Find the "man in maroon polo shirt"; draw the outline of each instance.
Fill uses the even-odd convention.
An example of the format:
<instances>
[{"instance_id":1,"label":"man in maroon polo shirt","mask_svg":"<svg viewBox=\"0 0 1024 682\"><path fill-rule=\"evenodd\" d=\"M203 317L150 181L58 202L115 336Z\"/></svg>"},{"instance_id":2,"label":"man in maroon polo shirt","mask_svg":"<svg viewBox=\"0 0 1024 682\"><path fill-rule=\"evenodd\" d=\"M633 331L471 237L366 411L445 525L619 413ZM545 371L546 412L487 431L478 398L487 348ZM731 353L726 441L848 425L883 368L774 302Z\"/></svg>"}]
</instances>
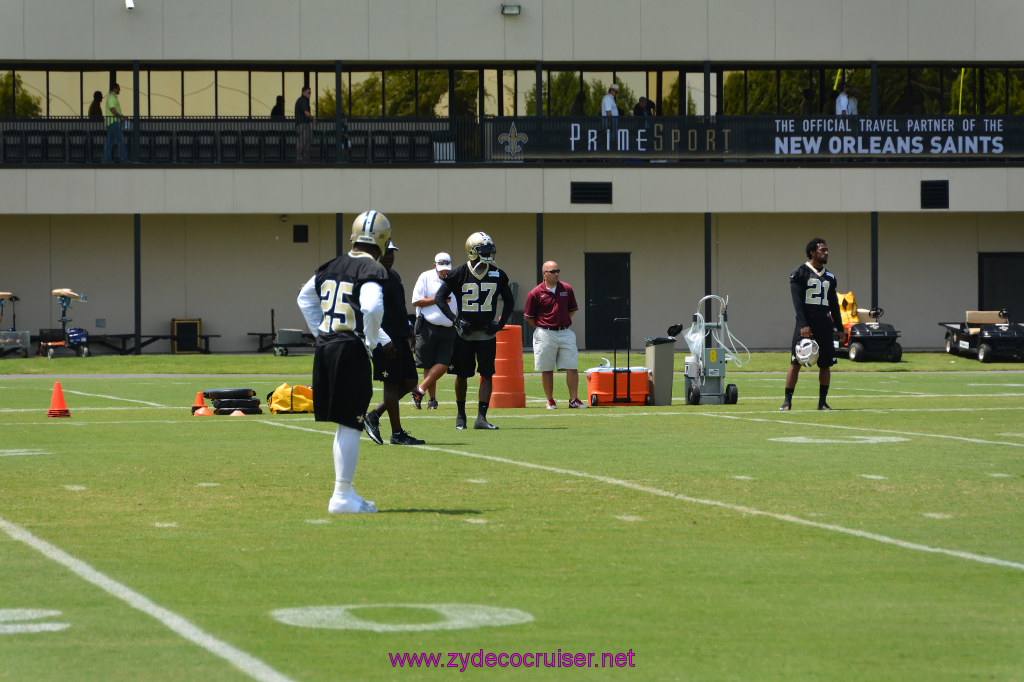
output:
<instances>
[{"instance_id":1,"label":"man in maroon polo shirt","mask_svg":"<svg viewBox=\"0 0 1024 682\"><path fill-rule=\"evenodd\" d=\"M578 399L578 377L576 336L570 328L572 319L578 308L572 287L560 280L560 268L555 261L547 261L542 267L543 281L530 291L526 298L524 316L527 322L534 328L533 345L535 369L541 371L543 388L547 399L547 409L556 409L557 405L553 397L553 376L555 368L566 371L566 381L570 396L569 408L588 408L587 404Z\"/></svg>"}]
</instances>

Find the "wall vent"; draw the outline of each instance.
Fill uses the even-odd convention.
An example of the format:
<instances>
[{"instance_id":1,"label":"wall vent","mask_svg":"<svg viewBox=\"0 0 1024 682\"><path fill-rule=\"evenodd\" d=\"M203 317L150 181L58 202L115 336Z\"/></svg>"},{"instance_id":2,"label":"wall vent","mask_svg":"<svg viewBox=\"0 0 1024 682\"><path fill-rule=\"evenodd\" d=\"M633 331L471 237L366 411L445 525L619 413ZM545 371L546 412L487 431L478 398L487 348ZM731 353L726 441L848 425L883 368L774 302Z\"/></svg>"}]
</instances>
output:
<instances>
[{"instance_id":1,"label":"wall vent","mask_svg":"<svg viewBox=\"0 0 1024 682\"><path fill-rule=\"evenodd\" d=\"M571 203L576 204L612 204L612 182L571 182Z\"/></svg>"}]
</instances>

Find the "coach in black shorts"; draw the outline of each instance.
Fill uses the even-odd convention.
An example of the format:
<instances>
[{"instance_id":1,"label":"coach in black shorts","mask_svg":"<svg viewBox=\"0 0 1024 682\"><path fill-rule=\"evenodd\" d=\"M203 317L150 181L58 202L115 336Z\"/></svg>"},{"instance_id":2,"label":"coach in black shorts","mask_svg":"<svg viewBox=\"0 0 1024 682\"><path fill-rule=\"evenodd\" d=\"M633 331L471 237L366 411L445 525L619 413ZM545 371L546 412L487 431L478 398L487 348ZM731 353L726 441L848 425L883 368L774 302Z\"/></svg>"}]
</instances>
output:
<instances>
[{"instance_id":1,"label":"coach in black shorts","mask_svg":"<svg viewBox=\"0 0 1024 682\"><path fill-rule=\"evenodd\" d=\"M388 272L388 279L383 288L384 310L381 327L391 339L385 346L377 346L373 352L374 379L383 382L383 399L376 408L368 412L363 421L363 428L374 442L383 444L379 426L380 417L387 410L392 430L390 445L421 445L425 442L414 437L402 428L401 423L399 402L416 384L418 376L412 350L412 340L405 301L404 287L398 273L393 270L395 255L399 248L390 240L385 253L381 260Z\"/></svg>"},{"instance_id":2,"label":"coach in black shorts","mask_svg":"<svg viewBox=\"0 0 1024 682\"><path fill-rule=\"evenodd\" d=\"M786 411L791 410L791 403L799 375L801 365L796 355L796 346L803 338L811 338L817 343L819 350L818 364L819 372L819 410L831 410L826 401L830 383L830 368L837 362L833 342L833 329L842 331L842 321L838 301L836 277L825 268L829 253L828 245L823 239L815 238L806 245L807 262L801 265L790 274L790 289L796 316L795 330L791 347L791 364L787 374L784 402L779 410Z\"/></svg>"},{"instance_id":3,"label":"coach in black shorts","mask_svg":"<svg viewBox=\"0 0 1024 682\"><path fill-rule=\"evenodd\" d=\"M352 484L357 462L363 419L372 395L371 368L368 349L391 341L380 327L384 309L383 286L388 278L386 269L378 262L390 238L391 230L388 218L376 211L366 211L353 221L350 251L320 266L300 290L297 302L310 330L316 338L312 377L315 420L337 423L332 451L335 465L335 489L327 507L330 514L377 512L375 505L356 494Z\"/></svg>"},{"instance_id":4,"label":"coach in black shorts","mask_svg":"<svg viewBox=\"0 0 1024 682\"><path fill-rule=\"evenodd\" d=\"M494 265L496 250L493 240L484 232L476 232L467 239L466 246L469 261L452 270L444 280L435 295L435 303L444 315L454 323L457 335L455 341L450 372L456 374L455 387L457 410L456 428L463 431L467 423L465 407L468 380L478 370L481 377L478 399L478 415L473 428L493 430L499 428L488 422L486 416L492 389L492 378L495 371L496 341L495 336L505 325L512 312L514 300L507 275ZM458 313L453 314L446 301L451 293L455 294ZM499 321L494 320L497 305L496 296L502 298L502 309Z\"/></svg>"}]
</instances>

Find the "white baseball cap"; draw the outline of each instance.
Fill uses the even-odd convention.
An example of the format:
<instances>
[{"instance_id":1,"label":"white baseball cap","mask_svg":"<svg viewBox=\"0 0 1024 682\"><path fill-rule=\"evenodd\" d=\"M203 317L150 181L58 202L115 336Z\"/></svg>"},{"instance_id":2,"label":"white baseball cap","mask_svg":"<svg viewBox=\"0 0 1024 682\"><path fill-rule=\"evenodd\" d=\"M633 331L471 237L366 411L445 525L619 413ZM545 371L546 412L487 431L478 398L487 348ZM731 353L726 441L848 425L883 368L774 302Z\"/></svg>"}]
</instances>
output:
<instances>
[{"instance_id":1,"label":"white baseball cap","mask_svg":"<svg viewBox=\"0 0 1024 682\"><path fill-rule=\"evenodd\" d=\"M435 265L442 265L451 266L451 256L447 253L441 252L436 254L434 260Z\"/></svg>"}]
</instances>

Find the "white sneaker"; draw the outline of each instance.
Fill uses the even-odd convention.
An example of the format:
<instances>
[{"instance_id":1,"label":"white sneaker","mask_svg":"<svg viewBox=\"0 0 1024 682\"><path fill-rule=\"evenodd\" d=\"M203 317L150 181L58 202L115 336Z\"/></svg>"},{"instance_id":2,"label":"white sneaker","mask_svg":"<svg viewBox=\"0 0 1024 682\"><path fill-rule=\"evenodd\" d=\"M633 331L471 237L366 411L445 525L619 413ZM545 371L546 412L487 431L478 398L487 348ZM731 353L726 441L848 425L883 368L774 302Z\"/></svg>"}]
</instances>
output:
<instances>
[{"instance_id":1,"label":"white sneaker","mask_svg":"<svg viewBox=\"0 0 1024 682\"><path fill-rule=\"evenodd\" d=\"M375 505L372 501L366 501L353 490L346 493L341 493L335 492L329 502L328 509L329 513L333 514L356 513L374 513L378 511Z\"/></svg>"},{"instance_id":2,"label":"white sneaker","mask_svg":"<svg viewBox=\"0 0 1024 682\"><path fill-rule=\"evenodd\" d=\"M583 402L578 399L571 399L569 402L569 408L574 409L585 409L590 406Z\"/></svg>"},{"instance_id":3,"label":"white sneaker","mask_svg":"<svg viewBox=\"0 0 1024 682\"><path fill-rule=\"evenodd\" d=\"M547 406L546 404L547 409L552 410L557 408L556 402L553 400L547 400Z\"/></svg>"}]
</instances>

